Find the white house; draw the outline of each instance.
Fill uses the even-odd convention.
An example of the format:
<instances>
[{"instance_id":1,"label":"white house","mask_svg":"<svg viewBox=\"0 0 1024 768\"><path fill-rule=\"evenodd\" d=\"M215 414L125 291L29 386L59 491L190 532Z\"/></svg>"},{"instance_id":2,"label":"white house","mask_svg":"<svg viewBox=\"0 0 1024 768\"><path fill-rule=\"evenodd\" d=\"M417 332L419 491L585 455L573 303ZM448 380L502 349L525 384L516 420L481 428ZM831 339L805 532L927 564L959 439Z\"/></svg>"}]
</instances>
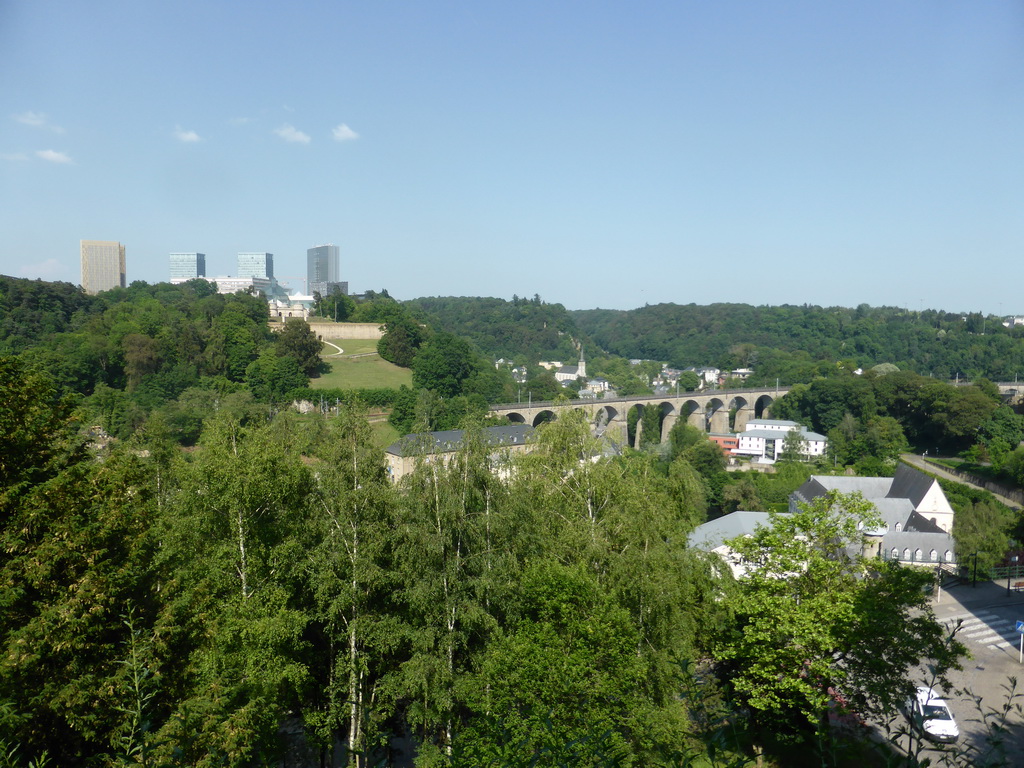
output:
<instances>
[{"instance_id":1,"label":"white house","mask_svg":"<svg viewBox=\"0 0 1024 768\"><path fill-rule=\"evenodd\" d=\"M793 421L781 420L753 419L747 422L744 432L738 434L738 445L733 451L734 455L749 457L761 462L772 463L782 454L787 436L795 430L802 441L802 454L809 459L824 455L827 448L827 437L809 430Z\"/></svg>"}]
</instances>

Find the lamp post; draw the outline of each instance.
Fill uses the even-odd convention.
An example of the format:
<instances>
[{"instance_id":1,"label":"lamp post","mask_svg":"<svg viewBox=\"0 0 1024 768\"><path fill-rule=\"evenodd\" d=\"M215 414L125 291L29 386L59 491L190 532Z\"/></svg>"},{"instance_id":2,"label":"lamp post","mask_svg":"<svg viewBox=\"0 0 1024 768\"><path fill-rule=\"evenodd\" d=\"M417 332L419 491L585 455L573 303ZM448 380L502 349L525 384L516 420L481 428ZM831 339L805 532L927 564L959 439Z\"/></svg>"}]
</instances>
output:
<instances>
[{"instance_id":1,"label":"lamp post","mask_svg":"<svg viewBox=\"0 0 1024 768\"><path fill-rule=\"evenodd\" d=\"M1018 556L1014 555L1009 560L1007 568L1007 595L1010 596L1011 594L1011 569L1015 566L1018 561Z\"/></svg>"}]
</instances>

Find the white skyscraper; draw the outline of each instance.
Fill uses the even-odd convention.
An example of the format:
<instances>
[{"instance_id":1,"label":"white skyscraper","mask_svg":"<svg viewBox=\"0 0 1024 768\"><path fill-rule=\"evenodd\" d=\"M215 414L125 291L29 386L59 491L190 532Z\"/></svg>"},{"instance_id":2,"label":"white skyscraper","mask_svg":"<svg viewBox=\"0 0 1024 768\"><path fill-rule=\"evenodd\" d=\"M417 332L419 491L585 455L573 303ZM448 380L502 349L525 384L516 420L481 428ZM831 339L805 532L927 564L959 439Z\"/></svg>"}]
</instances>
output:
<instances>
[{"instance_id":1,"label":"white skyscraper","mask_svg":"<svg viewBox=\"0 0 1024 768\"><path fill-rule=\"evenodd\" d=\"M126 287L126 268L125 247L116 241L104 241L80 240L82 286L86 293L93 294L119 287Z\"/></svg>"}]
</instances>

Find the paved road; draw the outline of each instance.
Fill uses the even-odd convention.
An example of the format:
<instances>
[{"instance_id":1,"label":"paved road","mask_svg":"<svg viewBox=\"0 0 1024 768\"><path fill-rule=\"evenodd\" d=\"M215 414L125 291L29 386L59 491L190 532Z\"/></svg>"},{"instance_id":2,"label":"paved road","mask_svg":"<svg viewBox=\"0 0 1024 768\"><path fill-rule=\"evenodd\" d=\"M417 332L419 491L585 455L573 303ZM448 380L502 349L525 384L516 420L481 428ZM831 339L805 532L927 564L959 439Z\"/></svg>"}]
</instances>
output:
<instances>
[{"instance_id":1,"label":"paved road","mask_svg":"<svg viewBox=\"0 0 1024 768\"><path fill-rule=\"evenodd\" d=\"M964 669L950 674L952 689L943 691L961 731L960 747L982 751L988 743L989 731L985 726L983 713L1001 709L1007 700L1009 680L1015 677L1020 681L1016 690L1024 694L1024 667L1018 662L1020 637L1015 628L1016 620L1024 620L1024 593L1008 593L1004 583L980 582L973 588L969 583L941 591L933 603L933 609L938 620L952 629L960 623L956 635L967 647L971 657L963 662ZM1007 719L1007 735L1012 745L1010 765L1024 765L1024 760L1014 763L1024 752L1024 717L1017 709ZM929 746L924 753L933 757L933 764L939 764L944 748ZM922 670L920 684L930 684L928 673ZM1018 698L1015 702L1024 703L1024 698Z\"/></svg>"}]
</instances>

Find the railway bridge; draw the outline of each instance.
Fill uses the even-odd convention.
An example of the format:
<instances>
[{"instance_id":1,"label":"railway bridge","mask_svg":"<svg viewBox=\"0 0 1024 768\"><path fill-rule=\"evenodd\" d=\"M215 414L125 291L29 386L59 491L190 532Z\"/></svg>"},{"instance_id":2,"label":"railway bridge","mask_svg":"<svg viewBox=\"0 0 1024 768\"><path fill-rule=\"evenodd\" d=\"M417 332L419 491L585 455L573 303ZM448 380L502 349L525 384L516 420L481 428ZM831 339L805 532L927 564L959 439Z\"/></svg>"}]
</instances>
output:
<instances>
[{"instance_id":1,"label":"railway bridge","mask_svg":"<svg viewBox=\"0 0 1024 768\"><path fill-rule=\"evenodd\" d=\"M623 444L628 443L628 424L630 412L642 406L657 406L659 413L659 443L666 440L669 432L681 416L689 424L705 432L720 434L743 430L750 419L770 417L772 403L789 391L789 387L726 389L681 393L670 395L649 395L625 397L500 404L490 406L491 412L507 418L510 422L535 426L545 421L558 418L559 414L572 410L584 411L596 434L605 434ZM638 419L634 442L638 444L641 436L642 424Z\"/></svg>"}]
</instances>

